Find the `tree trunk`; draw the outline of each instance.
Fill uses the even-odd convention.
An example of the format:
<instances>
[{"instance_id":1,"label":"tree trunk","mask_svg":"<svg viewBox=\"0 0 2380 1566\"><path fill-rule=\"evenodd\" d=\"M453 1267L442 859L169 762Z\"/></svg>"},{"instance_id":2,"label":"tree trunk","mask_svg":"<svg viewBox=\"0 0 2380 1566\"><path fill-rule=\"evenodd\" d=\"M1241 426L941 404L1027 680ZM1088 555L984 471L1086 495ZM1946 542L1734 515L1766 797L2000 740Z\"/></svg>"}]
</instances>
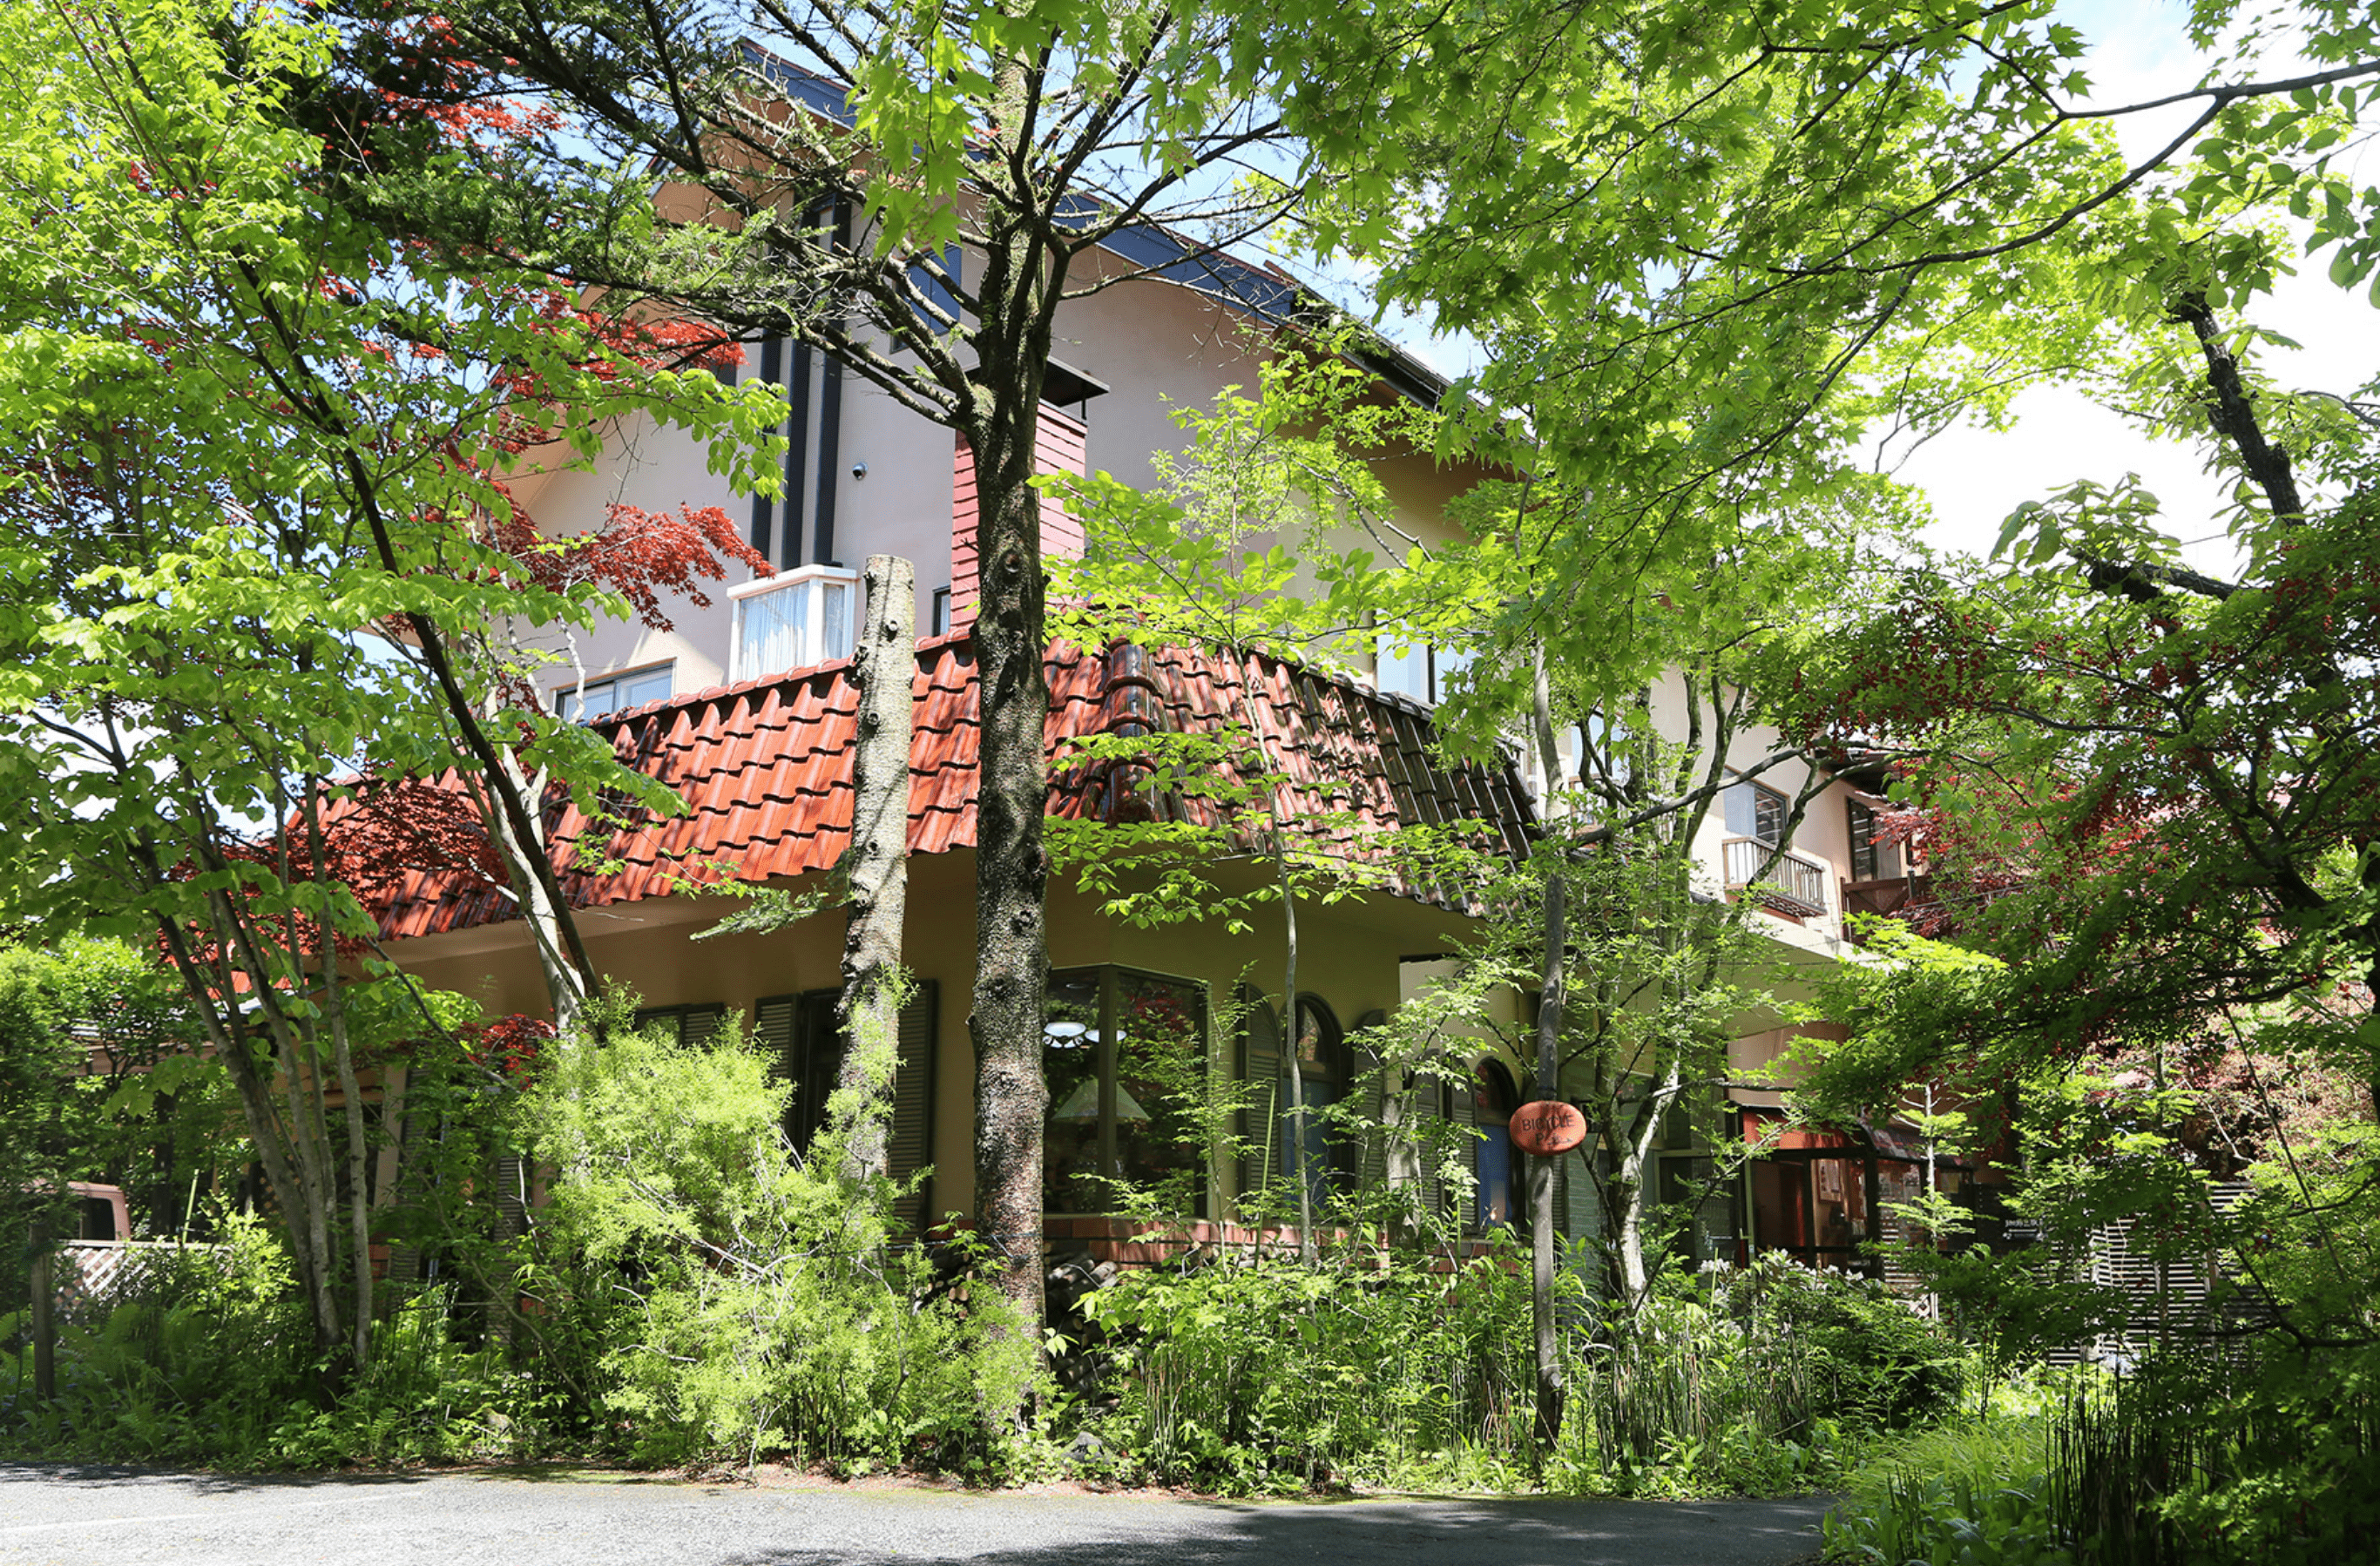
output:
<instances>
[{"instance_id":1,"label":"tree trunk","mask_svg":"<svg viewBox=\"0 0 2380 1566\"><path fill-rule=\"evenodd\" d=\"M327 1027L342 1096L346 1148L351 1285L354 1292L349 1340L355 1371L361 1372L370 1363L373 1317L374 1288L370 1243L370 1219L366 1169L368 1151L360 1083L353 1062L335 936L327 919L317 921L318 958L323 989L322 1015L316 1028ZM321 807L321 780L310 775L304 782L305 818L312 873L318 883L330 881Z\"/></svg>"},{"instance_id":2,"label":"tree trunk","mask_svg":"<svg viewBox=\"0 0 2380 1566\"><path fill-rule=\"evenodd\" d=\"M1315 1229L1313 1187L1306 1137L1307 1113L1299 1051L1302 1035L1297 989L1299 946L1294 889L1288 868L1278 806L1274 807L1273 833L1276 865L1280 879L1284 922L1285 1060L1290 1080L1293 1153L1290 1171L1296 1188L1299 1220L1299 1254L1302 1262L1311 1266L1318 1261L1318 1239Z\"/></svg>"},{"instance_id":3,"label":"tree trunk","mask_svg":"<svg viewBox=\"0 0 2380 1566\"><path fill-rule=\"evenodd\" d=\"M1288 862L1284 820L1278 787L1269 778L1266 794L1269 832L1284 920L1284 1061L1289 1075L1293 1151L1288 1169L1296 1188L1300 1259L1309 1266L1318 1261L1318 1239L1315 1232L1313 1193L1306 1142L1307 1113L1299 1050L1301 1029L1298 1002L1299 933L1294 883ZM1243 720L1269 773L1273 764L1257 721L1249 686L1251 660L1247 649L1234 646L1228 649L1233 660ZM1268 1138L1276 1134L1277 1125L1266 1126Z\"/></svg>"},{"instance_id":4,"label":"tree trunk","mask_svg":"<svg viewBox=\"0 0 2380 1566\"><path fill-rule=\"evenodd\" d=\"M1536 1383L1536 1437L1542 1450L1550 1450L1560 1430L1563 1390L1553 1303L1557 1234L1554 1199L1559 1156L1532 1156L1530 1171L1533 1256L1533 1305ZM1559 1042L1562 1013L1565 946L1564 884L1557 870L1547 878L1544 912L1545 952L1538 1023L1538 1099L1549 1102L1559 1101Z\"/></svg>"},{"instance_id":5,"label":"tree trunk","mask_svg":"<svg viewBox=\"0 0 2380 1566\"><path fill-rule=\"evenodd\" d=\"M55 1361L55 1345L54 1253L52 1239L45 1220L35 1219L28 1237L30 1290L28 1329L32 1342L34 1394L44 1404L56 1396Z\"/></svg>"},{"instance_id":6,"label":"tree trunk","mask_svg":"<svg viewBox=\"0 0 2380 1566\"><path fill-rule=\"evenodd\" d=\"M1552 1298L1556 1260L1555 1197L1558 1155L1531 1157L1530 1182L1533 1261L1533 1312L1536 1383L1536 1436L1541 1451L1550 1451L1560 1430L1563 1391ZM1558 857L1548 865L1544 893L1542 978L1537 1031L1537 1091L1540 1101L1560 1102L1560 1051L1566 953L1564 887ZM1549 681L1541 643L1534 650L1533 709L1548 818L1553 815L1563 781L1553 727Z\"/></svg>"},{"instance_id":7,"label":"tree trunk","mask_svg":"<svg viewBox=\"0 0 2380 1566\"><path fill-rule=\"evenodd\" d=\"M967 434L977 460L980 601L970 636L978 674L980 757L977 799L976 975L969 1026L976 1053L976 1175L978 1218L996 1265L991 1285L1020 1312L1022 1328L1038 1343L1045 1310L1041 1236L1046 1087L1043 1057L1047 959L1043 818L1047 798L1045 630L1038 495L1032 488L1039 395L1048 350L1042 252L1018 219L998 219L988 239L978 337L979 382ZM1002 124L1025 123L1023 62L1003 63L996 99L1017 106Z\"/></svg>"},{"instance_id":8,"label":"tree trunk","mask_svg":"<svg viewBox=\"0 0 2380 1566\"><path fill-rule=\"evenodd\" d=\"M878 554L866 560L863 632L853 662L859 705L854 767L854 819L844 865L849 900L841 1006L847 1042L836 1089L849 1121L842 1150L844 1176L854 1182L890 1173L888 1128L898 1062L898 1022L905 988L903 959L915 655L915 576L908 560Z\"/></svg>"}]
</instances>

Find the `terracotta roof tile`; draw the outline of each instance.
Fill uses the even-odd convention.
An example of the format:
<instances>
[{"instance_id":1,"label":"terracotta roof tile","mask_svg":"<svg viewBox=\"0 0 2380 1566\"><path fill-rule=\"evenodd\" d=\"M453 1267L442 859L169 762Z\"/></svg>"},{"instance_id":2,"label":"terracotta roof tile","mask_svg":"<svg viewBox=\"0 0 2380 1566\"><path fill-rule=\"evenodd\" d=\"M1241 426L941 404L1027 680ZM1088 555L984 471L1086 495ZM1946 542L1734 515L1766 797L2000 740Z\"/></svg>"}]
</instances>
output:
<instances>
[{"instance_id":1,"label":"terracotta roof tile","mask_svg":"<svg viewBox=\"0 0 2380 1566\"><path fill-rule=\"evenodd\" d=\"M689 807L684 816L600 827L558 799L548 809L565 892L581 906L666 894L684 880L707 880L727 872L753 881L830 868L848 841L857 698L847 662L673 698L596 721L625 763L674 788ZM1163 648L1135 654L1154 691L1111 678L1111 658L1059 647L1044 662L1052 701L1044 737L1050 746L1107 729L1125 714L1179 733L1239 724L1244 683L1267 745L1283 774L1281 808L1359 853L1357 839L1372 829L1482 819L1517 853L1534 819L1511 766L1447 768L1431 754L1429 719L1411 703L1267 658L1237 667L1196 651ZM929 854L973 845L978 747L977 669L965 630L921 642L917 648L909 806L911 852ZM390 939L452 930L512 917L511 897L457 875L413 872L382 922ZM1075 766L1052 776L1050 814L1092 817L1112 807L1102 769ZM1449 904L1453 889L1400 884L1402 893ZM1170 799L1155 807L1191 819L1212 807ZM570 865L612 860L616 872L596 877Z\"/></svg>"}]
</instances>

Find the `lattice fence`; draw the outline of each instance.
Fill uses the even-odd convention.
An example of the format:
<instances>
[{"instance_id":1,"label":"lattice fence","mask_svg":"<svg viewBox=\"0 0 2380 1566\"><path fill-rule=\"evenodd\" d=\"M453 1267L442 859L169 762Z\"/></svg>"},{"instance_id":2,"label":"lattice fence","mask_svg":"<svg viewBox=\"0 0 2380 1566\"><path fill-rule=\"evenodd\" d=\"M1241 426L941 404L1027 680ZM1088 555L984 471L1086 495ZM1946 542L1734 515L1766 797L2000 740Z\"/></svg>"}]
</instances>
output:
<instances>
[{"instance_id":1,"label":"lattice fence","mask_svg":"<svg viewBox=\"0 0 2380 1566\"><path fill-rule=\"evenodd\" d=\"M56 1310L61 1319L85 1319L102 1315L153 1275L157 1262L176 1255L211 1257L218 1266L229 1266L229 1247L211 1244L188 1244L174 1241L74 1241L60 1244L54 1257L53 1276Z\"/></svg>"}]
</instances>

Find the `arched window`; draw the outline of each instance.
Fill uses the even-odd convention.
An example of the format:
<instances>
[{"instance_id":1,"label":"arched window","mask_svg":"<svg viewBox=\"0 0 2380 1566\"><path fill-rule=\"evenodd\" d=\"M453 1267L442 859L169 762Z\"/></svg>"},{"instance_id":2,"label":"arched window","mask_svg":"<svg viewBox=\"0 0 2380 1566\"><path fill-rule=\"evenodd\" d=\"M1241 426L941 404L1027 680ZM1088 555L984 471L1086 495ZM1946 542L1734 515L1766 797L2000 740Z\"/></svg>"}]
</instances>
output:
<instances>
[{"instance_id":1,"label":"arched window","mask_svg":"<svg viewBox=\"0 0 2380 1566\"><path fill-rule=\"evenodd\" d=\"M1049 1094L1044 1148L1045 1212L1096 1213L1114 1210L1122 1185L1144 1192L1160 1191L1172 1210L1203 1210L1207 1189L1206 1134L1196 1113L1207 1069L1205 990L1194 983L1115 966L1054 970L1049 977L1044 1025L1044 1072Z\"/></svg>"},{"instance_id":2,"label":"arched window","mask_svg":"<svg viewBox=\"0 0 2380 1566\"><path fill-rule=\"evenodd\" d=\"M1472 1152L1475 1191L1472 1220L1479 1229L1512 1224L1516 1216L1513 1176L1516 1161L1510 1138L1509 1120L1520 1099L1510 1073L1500 1063L1490 1058L1478 1062L1470 1080L1455 1088L1453 1116L1458 1123L1468 1123L1482 1133Z\"/></svg>"},{"instance_id":3,"label":"arched window","mask_svg":"<svg viewBox=\"0 0 2380 1566\"><path fill-rule=\"evenodd\" d=\"M1341 1139L1329 1135L1328 1123L1317 1111L1338 1101L1346 1091L1347 1071L1343 1031L1329 1005L1317 995L1302 994L1298 1000L1295 1048L1306 1111L1305 1134L1305 1163L1310 1189L1318 1203L1342 1172ZM1279 1097L1282 1108L1279 1132L1279 1168L1286 1175L1297 1168L1292 1152L1295 1145L1294 1102L1289 1090L1287 1064L1283 1062Z\"/></svg>"}]
</instances>

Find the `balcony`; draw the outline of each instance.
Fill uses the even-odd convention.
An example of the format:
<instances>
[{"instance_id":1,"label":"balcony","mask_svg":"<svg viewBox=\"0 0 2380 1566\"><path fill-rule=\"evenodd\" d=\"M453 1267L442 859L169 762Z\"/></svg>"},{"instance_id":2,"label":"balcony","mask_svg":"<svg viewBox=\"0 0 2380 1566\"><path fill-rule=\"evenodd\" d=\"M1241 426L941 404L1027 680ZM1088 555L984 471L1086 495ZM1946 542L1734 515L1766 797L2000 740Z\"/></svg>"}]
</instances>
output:
<instances>
[{"instance_id":1,"label":"balcony","mask_svg":"<svg viewBox=\"0 0 2380 1566\"><path fill-rule=\"evenodd\" d=\"M1858 944L1863 939L1849 929L1849 917L1854 914L1908 917L1912 911L1921 910L1933 902L1932 877L1922 873L1909 873L1884 878L1847 880L1841 883L1842 908L1846 917L1846 936Z\"/></svg>"},{"instance_id":2,"label":"balcony","mask_svg":"<svg viewBox=\"0 0 2380 1566\"><path fill-rule=\"evenodd\" d=\"M1722 841L1725 885L1731 892L1740 892L1757 883L1756 898L1768 910L1799 918L1815 917L1828 912L1827 887L1831 875L1827 866L1791 850L1780 850L1754 837L1736 837Z\"/></svg>"},{"instance_id":3,"label":"balcony","mask_svg":"<svg viewBox=\"0 0 2380 1566\"><path fill-rule=\"evenodd\" d=\"M805 668L850 657L853 650L859 588L857 572L835 566L809 565L729 589L735 628L729 676L732 683Z\"/></svg>"}]
</instances>

